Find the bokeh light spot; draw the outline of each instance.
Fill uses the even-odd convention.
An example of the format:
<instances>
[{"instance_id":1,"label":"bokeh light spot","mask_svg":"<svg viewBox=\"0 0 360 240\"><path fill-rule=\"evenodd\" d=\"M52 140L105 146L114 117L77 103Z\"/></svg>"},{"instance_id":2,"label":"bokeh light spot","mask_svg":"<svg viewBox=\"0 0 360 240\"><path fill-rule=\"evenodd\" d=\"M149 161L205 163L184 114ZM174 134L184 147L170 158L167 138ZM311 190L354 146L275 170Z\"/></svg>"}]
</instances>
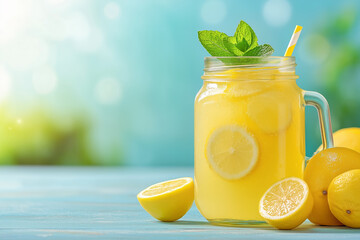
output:
<instances>
[{"instance_id":1,"label":"bokeh light spot","mask_svg":"<svg viewBox=\"0 0 360 240\"><path fill-rule=\"evenodd\" d=\"M48 94L52 92L56 88L57 82L57 77L55 72L50 66L46 66L41 68L34 71L32 79L33 86L35 91L40 94Z\"/></svg>"},{"instance_id":2,"label":"bokeh light spot","mask_svg":"<svg viewBox=\"0 0 360 240\"><path fill-rule=\"evenodd\" d=\"M263 14L264 18L269 25L279 27L277 26L282 26L286 24L290 19L292 11L290 3L286 0L268 0L264 5L263 10Z\"/></svg>"},{"instance_id":3,"label":"bokeh light spot","mask_svg":"<svg viewBox=\"0 0 360 240\"><path fill-rule=\"evenodd\" d=\"M223 21L225 17L227 12L225 3L223 1L215 0L208 0L202 5L201 12L201 16L204 22L208 24L217 24Z\"/></svg>"},{"instance_id":4,"label":"bokeh light spot","mask_svg":"<svg viewBox=\"0 0 360 240\"><path fill-rule=\"evenodd\" d=\"M317 64L324 62L328 57L330 53L331 49L331 46L328 40L323 35L317 34L313 34L305 36L304 35L304 39L301 43L299 47L299 57L306 62L310 64L316 63Z\"/></svg>"},{"instance_id":5,"label":"bokeh light spot","mask_svg":"<svg viewBox=\"0 0 360 240\"><path fill-rule=\"evenodd\" d=\"M0 101L4 100L5 99L9 96L11 88L11 81L10 74L8 73L4 67L0 66Z\"/></svg>"},{"instance_id":6,"label":"bokeh light spot","mask_svg":"<svg viewBox=\"0 0 360 240\"><path fill-rule=\"evenodd\" d=\"M66 1L64 0L47 0L45 1L51 4L58 5L58 4L62 4Z\"/></svg>"},{"instance_id":7,"label":"bokeh light spot","mask_svg":"<svg viewBox=\"0 0 360 240\"><path fill-rule=\"evenodd\" d=\"M54 40L58 41L62 41L69 37L70 32L68 29L68 25L65 19L62 18L57 16L52 16L47 19L47 22L42 25L42 32L51 39Z\"/></svg>"},{"instance_id":8,"label":"bokeh light spot","mask_svg":"<svg viewBox=\"0 0 360 240\"><path fill-rule=\"evenodd\" d=\"M83 13L77 12L71 15L68 19L67 24L67 28L69 32L69 36L74 40L78 42L82 42L88 39L88 38L90 34L91 28L87 18Z\"/></svg>"},{"instance_id":9,"label":"bokeh light spot","mask_svg":"<svg viewBox=\"0 0 360 240\"><path fill-rule=\"evenodd\" d=\"M118 19L121 14L121 10L119 6L116 2L110 2L106 4L104 8L104 12L105 16L109 19Z\"/></svg>"},{"instance_id":10,"label":"bokeh light spot","mask_svg":"<svg viewBox=\"0 0 360 240\"><path fill-rule=\"evenodd\" d=\"M87 52L95 52L99 50L103 45L104 41L104 37L102 32L100 29L93 27L89 37L87 41L85 41L81 44L79 44L79 48Z\"/></svg>"},{"instance_id":11,"label":"bokeh light spot","mask_svg":"<svg viewBox=\"0 0 360 240\"><path fill-rule=\"evenodd\" d=\"M24 27L27 15L26 11L28 6L23 6L25 3L18 0L6 1L0 1L0 44L4 44L10 42Z\"/></svg>"},{"instance_id":12,"label":"bokeh light spot","mask_svg":"<svg viewBox=\"0 0 360 240\"><path fill-rule=\"evenodd\" d=\"M29 70L37 66L40 66L46 63L48 59L49 50L48 45L45 41L39 38L26 37L21 39L13 44L9 49L5 49L4 52L7 58L9 63L15 70L22 71Z\"/></svg>"},{"instance_id":13,"label":"bokeh light spot","mask_svg":"<svg viewBox=\"0 0 360 240\"><path fill-rule=\"evenodd\" d=\"M95 95L98 101L103 104L113 104L118 102L121 96L121 88L120 84L116 79L112 78L105 78L100 80L97 84L95 88Z\"/></svg>"}]
</instances>

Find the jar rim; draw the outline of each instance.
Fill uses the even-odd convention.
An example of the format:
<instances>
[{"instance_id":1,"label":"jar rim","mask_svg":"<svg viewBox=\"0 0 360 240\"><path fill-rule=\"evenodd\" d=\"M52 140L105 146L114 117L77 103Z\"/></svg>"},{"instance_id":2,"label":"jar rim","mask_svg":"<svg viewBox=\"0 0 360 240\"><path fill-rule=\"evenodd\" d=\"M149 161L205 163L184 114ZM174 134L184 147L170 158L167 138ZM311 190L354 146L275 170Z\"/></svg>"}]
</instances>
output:
<instances>
[{"instance_id":1,"label":"jar rim","mask_svg":"<svg viewBox=\"0 0 360 240\"><path fill-rule=\"evenodd\" d=\"M290 69L295 69L296 65L296 58L293 56L284 57L286 56L219 56L221 57L214 56L209 57L204 57L204 71L216 71L229 69L234 68L251 68L262 67L287 69L292 68Z\"/></svg>"},{"instance_id":2,"label":"jar rim","mask_svg":"<svg viewBox=\"0 0 360 240\"><path fill-rule=\"evenodd\" d=\"M290 59L295 60L296 57L294 56L208 56L204 58L207 59L232 59L230 58L238 59L243 59L247 58L252 59L262 59L260 58L269 59Z\"/></svg>"},{"instance_id":3,"label":"jar rim","mask_svg":"<svg viewBox=\"0 0 360 240\"><path fill-rule=\"evenodd\" d=\"M296 59L294 56L230 56L219 57L213 56L211 57L205 57L204 60L205 65L204 68L204 74L202 78L205 80L211 78L221 77L222 79L229 78L233 78L235 72L238 79L246 77L248 79L250 73L253 79L272 79L275 74L278 75L282 75L282 79L284 78L293 79L299 77L295 75ZM280 77L276 76L277 80Z\"/></svg>"}]
</instances>

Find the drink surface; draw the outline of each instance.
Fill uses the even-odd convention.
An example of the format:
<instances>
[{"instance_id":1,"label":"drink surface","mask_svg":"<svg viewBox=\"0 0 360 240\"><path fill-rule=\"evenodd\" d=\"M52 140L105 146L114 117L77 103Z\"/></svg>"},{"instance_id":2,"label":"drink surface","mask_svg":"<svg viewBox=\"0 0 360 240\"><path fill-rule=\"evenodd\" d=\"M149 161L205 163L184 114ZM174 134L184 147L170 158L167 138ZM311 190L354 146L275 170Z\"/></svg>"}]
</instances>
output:
<instances>
[{"instance_id":1,"label":"drink surface","mask_svg":"<svg viewBox=\"0 0 360 240\"><path fill-rule=\"evenodd\" d=\"M304 103L302 91L296 84L295 79L285 77L276 70L264 71L260 68L254 75L237 71L233 69L226 72L226 79L215 77L206 79L195 100L195 200L198 208L204 217L211 221L231 220L242 221L263 220L258 212L259 200L264 193L273 183L287 177L302 177L303 173L305 152L304 139ZM266 76L261 76L262 72L266 72ZM229 147L232 143L236 147ZM233 159L239 159L240 163Z\"/></svg>"}]
</instances>

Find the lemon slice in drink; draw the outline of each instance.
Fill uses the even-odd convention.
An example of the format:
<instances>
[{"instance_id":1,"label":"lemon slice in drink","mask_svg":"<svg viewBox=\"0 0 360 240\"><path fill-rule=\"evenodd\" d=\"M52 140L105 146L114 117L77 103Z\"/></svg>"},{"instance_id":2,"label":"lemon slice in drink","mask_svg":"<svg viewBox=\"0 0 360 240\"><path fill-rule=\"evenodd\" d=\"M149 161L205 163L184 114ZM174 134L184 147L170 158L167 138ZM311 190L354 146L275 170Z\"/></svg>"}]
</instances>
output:
<instances>
[{"instance_id":1,"label":"lemon slice in drink","mask_svg":"<svg viewBox=\"0 0 360 240\"><path fill-rule=\"evenodd\" d=\"M313 199L306 182L298 178L291 177L280 181L274 184L268 189L260 200L259 213L269 224L279 229L292 229L298 226L305 221L310 214L313 206Z\"/></svg>"},{"instance_id":2,"label":"lemon slice in drink","mask_svg":"<svg viewBox=\"0 0 360 240\"><path fill-rule=\"evenodd\" d=\"M270 134L274 134L287 129L291 122L292 118L291 106L290 102L292 101L291 98L287 97L286 93L282 92L278 90L274 91L268 91L256 96L252 97L249 101L247 107L247 111L250 118L256 123L259 128L265 132Z\"/></svg>"},{"instance_id":3,"label":"lemon slice in drink","mask_svg":"<svg viewBox=\"0 0 360 240\"><path fill-rule=\"evenodd\" d=\"M181 218L191 207L194 200L194 186L193 179L189 177L184 177L155 184L151 186L140 192L137 196L137 198L143 208L152 216L157 219L161 221L175 221Z\"/></svg>"},{"instance_id":4,"label":"lemon slice in drink","mask_svg":"<svg viewBox=\"0 0 360 240\"><path fill-rule=\"evenodd\" d=\"M254 167L258 158L258 146L253 136L242 127L237 125L228 125L216 129L209 137L206 148L206 157L213 170L225 179L233 180L241 178L248 174Z\"/></svg>"}]
</instances>

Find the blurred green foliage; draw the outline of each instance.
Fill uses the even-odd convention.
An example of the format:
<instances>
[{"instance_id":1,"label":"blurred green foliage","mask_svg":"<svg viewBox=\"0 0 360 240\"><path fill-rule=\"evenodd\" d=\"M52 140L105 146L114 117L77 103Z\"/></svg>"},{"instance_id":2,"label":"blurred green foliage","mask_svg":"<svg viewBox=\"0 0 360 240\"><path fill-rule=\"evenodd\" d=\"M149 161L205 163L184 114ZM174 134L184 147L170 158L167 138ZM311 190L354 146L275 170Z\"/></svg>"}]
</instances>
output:
<instances>
[{"instance_id":1,"label":"blurred green foliage","mask_svg":"<svg viewBox=\"0 0 360 240\"><path fill-rule=\"evenodd\" d=\"M19 118L14 117L12 113L3 105L0 110L0 164L43 164L50 165L54 164L67 165L82 165L111 164L111 161L99 161L100 158L93 149L89 140L90 126L89 118L83 113L65 117L55 116L51 110L40 107L31 108L31 111Z\"/></svg>"},{"instance_id":2,"label":"blurred green foliage","mask_svg":"<svg viewBox=\"0 0 360 240\"><path fill-rule=\"evenodd\" d=\"M357 37L352 36L351 33L356 32L357 21L359 13L357 8L347 8L340 14L332 18L334 20L331 21L323 27L322 31L325 37L329 40L331 48L330 54L321 69L321 77L323 86L329 97L328 98L333 112L332 117L333 119L334 129L352 126L359 126L360 112L356 110L360 108L359 88L360 86L359 82L360 54L360 44Z\"/></svg>"},{"instance_id":3,"label":"blurred green foliage","mask_svg":"<svg viewBox=\"0 0 360 240\"><path fill-rule=\"evenodd\" d=\"M360 108L360 56L360 46L359 35L354 35L357 31L359 11L356 7L348 7L332 16L327 16L325 21L315 28L315 32L321 35L328 41L329 49L328 54L318 69L318 75L320 79L319 83L322 90L326 96L331 108L333 125L334 130L341 128L353 126L360 126L360 111L356 111ZM314 39L314 41L310 41L308 46L315 56L323 48L322 43Z\"/></svg>"}]
</instances>

